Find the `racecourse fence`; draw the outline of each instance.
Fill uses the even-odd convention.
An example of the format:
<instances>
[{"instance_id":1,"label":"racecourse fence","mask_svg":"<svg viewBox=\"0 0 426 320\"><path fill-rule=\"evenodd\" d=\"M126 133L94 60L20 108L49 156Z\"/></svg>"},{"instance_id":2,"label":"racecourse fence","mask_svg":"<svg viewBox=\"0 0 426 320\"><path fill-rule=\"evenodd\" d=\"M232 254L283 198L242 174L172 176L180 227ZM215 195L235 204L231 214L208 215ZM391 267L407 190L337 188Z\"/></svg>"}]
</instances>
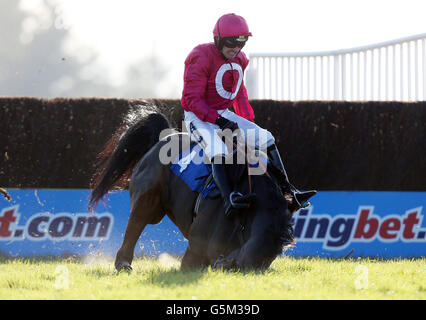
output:
<instances>
[{"instance_id":1,"label":"racecourse fence","mask_svg":"<svg viewBox=\"0 0 426 320\"><path fill-rule=\"evenodd\" d=\"M270 130L275 137L292 183L302 189L337 190L425 191L426 187L425 148L425 118L426 102L371 102L251 100L258 124ZM11 188L89 188L90 181L96 156L121 122L123 117L130 108L157 109L168 117L174 127L180 129L183 113L179 100L104 99L98 98L67 99L63 98L49 99L1 97L0 102L0 187Z\"/></svg>"},{"instance_id":2,"label":"racecourse fence","mask_svg":"<svg viewBox=\"0 0 426 320\"><path fill-rule=\"evenodd\" d=\"M426 101L426 33L372 45L348 49L331 51L302 53L250 53L251 62L247 74L246 83L251 98L262 99L298 100L311 100L382 101Z\"/></svg>"}]
</instances>

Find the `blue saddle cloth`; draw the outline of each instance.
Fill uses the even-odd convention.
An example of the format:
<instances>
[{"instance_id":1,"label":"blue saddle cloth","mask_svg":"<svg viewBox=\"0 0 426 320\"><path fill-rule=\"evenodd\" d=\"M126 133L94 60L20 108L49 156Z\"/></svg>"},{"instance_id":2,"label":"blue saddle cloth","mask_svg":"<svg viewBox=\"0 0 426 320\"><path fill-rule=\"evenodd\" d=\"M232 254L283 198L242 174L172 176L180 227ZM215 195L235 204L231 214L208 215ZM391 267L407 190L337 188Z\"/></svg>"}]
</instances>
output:
<instances>
[{"instance_id":1,"label":"blue saddle cloth","mask_svg":"<svg viewBox=\"0 0 426 320\"><path fill-rule=\"evenodd\" d=\"M191 190L201 193L203 198L211 194L212 197L215 197L219 191L216 187L214 181L205 188L206 180L210 175L212 171L210 164L205 164L204 157L204 152L200 145L195 143L190 146L190 148L180 154L173 162L170 168L172 172L182 179L187 184ZM270 161L262 158L258 160L266 164ZM251 167L256 167L260 164L255 164L249 166ZM212 194L211 192L215 190Z\"/></svg>"},{"instance_id":2,"label":"blue saddle cloth","mask_svg":"<svg viewBox=\"0 0 426 320\"><path fill-rule=\"evenodd\" d=\"M190 148L180 154L173 162L170 168L172 172L182 179L190 188L192 190L202 194L203 199L212 191L217 188L213 181L206 189L205 186L206 180L212 171L211 166L205 163L204 158L204 152L200 146L195 143L190 146Z\"/></svg>"}]
</instances>

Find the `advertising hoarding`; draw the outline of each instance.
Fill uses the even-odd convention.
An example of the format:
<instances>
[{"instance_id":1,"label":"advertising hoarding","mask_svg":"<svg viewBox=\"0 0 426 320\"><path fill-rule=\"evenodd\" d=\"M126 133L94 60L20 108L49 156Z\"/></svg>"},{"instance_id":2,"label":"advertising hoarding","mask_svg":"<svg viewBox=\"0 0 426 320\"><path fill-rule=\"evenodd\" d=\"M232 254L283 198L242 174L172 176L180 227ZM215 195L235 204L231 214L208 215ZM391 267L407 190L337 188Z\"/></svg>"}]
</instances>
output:
<instances>
[{"instance_id":1,"label":"advertising hoarding","mask_svg":"<svg viewBox=\"0 0 426 320\"><path fill-rule=\"evenodd\" d=\"M298 211L293 218L296 241L295 246L284 253L291 256L343 257L349 254L354 257L361 256L388 258L426 256L426 223L423 219L423 210L426 200L426 192L353 192L338 191L334 192L320 192L312 199L310 207ZM111 193L106 197L104 204L100 203L95 213L88 212L87 207L90 190L10 189L11 201L0 197L0 253L12 256L54 256L71 254L80 255L109 255L114 256L121 245L130 212L129 195L128 191L119 191ZM164 253L181 255L185 252L188 242L173 223L166 216L159 224L146 226L135 248L135 255L156 255Z\"/></svg>"}]
</instances>

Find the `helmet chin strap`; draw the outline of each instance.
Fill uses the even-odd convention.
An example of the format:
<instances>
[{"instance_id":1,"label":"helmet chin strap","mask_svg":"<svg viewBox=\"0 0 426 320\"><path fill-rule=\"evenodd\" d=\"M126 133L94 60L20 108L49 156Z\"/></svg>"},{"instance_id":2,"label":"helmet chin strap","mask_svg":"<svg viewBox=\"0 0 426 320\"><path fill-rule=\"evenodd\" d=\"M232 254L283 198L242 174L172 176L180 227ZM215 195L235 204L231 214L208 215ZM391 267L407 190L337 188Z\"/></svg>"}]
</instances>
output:
<instances>
[{"instance_id":1,"label":"helmet chin strap","mask_svg":"<svg viewBox=\"0 0 426 320\"><path fill-rule=\"evenodd\" d=\"M219 18L217 22L217 27L218 37L215 37L215 44L219 51L222 53L223 46L224 46L220 32L219 23L220 25L220 19L222 18Z\"/></svg>"},{"instance_id":2,"label":"helmet chin strap","mask_svg":"<svg viewBox=\"0 0 426 320\"><path fill-rule=\"evenodd\" d=\"M220 16L217 22L216 25L217 36L214 37L214 41L215 45L221 53L224 45L223 42L223 39L220 30L220 23L223 17L227 16L229 15ZM251 35L252 34L248 31L248 27L246 24L247 39L249 35L250 37ZM240 50L237 54L243 49L241 47ZM241 17L244 22L245 24L245 20ZM235 14L230 14L233 15Z\"/></svg>"},{"instance_id":3,"label":"helmet chin strap","mask_svg":"<svg viewBox=\"0 0 426 320\"><path fill-rule=\"evenodd\" d=\"M214 37L214 42L218 50L221 52L223 47L222 39L218 37Z\"/></svg>"}]
</instances>

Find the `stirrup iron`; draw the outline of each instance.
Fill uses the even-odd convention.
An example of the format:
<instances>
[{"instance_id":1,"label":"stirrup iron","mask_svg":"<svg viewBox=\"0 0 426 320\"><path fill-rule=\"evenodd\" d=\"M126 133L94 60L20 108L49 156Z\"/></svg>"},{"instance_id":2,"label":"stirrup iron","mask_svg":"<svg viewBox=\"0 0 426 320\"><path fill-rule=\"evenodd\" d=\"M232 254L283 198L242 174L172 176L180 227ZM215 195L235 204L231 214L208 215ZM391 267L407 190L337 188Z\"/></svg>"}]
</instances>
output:
<instances>
[{"instance_id":1,"label":"stirrup iron","mask_svg":"<svg viewBox=\"0 0 426 320\"><path fill-rule=\"evenodd\" d=\"M316 190L312 190L303 192L296 190L293 193L293 198L299 208L305 208L309 206L310 206L310 202L308 200L312 197L317 194L317 191Z\"/></svg>"}]
</instances>

